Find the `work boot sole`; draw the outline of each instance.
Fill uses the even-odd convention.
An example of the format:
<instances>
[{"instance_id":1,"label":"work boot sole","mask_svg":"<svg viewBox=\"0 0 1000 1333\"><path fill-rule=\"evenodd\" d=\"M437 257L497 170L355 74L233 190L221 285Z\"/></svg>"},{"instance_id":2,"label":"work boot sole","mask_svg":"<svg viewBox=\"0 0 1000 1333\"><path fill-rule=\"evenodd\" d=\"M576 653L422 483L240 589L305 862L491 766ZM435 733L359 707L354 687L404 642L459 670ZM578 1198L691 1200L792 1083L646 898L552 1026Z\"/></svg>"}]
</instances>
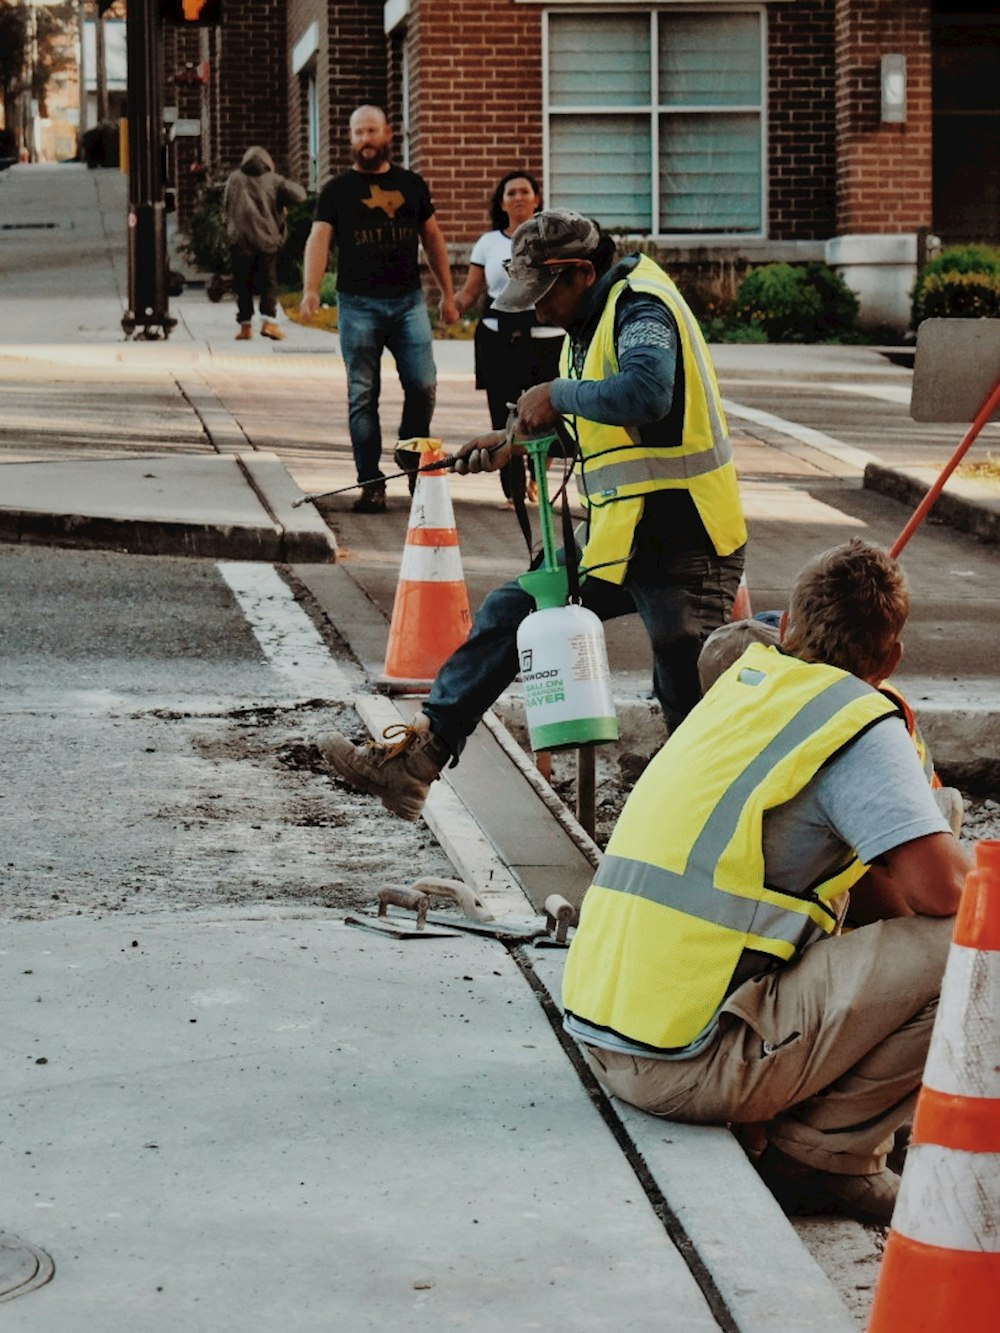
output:
<instances>
[{"instance_id":1,"label":"work boot sole","mask_svg":"<svg viewBox=\"0 0 1000 1333\"><path fill-rule=\"evenodd\" d=\"M405 820L415 822L420 819L424 804L423 798L418 801L398 793L386 793L378 769L371 771L373 766L364 751L359 749L340 733L333 733L317 740L317 747L323 760L337 776L362 793L378 797L387 810Z\"/></svg>"}]
</instances>

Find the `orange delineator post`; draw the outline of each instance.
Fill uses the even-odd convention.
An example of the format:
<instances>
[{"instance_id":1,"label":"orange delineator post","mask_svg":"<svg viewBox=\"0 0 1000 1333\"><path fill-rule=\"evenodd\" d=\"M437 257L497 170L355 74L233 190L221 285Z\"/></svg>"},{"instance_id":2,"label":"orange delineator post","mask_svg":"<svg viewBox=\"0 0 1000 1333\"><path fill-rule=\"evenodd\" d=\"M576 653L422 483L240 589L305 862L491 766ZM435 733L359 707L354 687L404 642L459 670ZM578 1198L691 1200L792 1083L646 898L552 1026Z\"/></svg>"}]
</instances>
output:
<instances>
[{"instance_id":1,"label":"orange delineator post","mask_svg":"<svg viewBox=\"0 0 1000 1333\"><path fill-rule=\"evenodd\" d=\"M1000 404L1000 377L977 414L964 438L905 526L890 551L892 557L897 558L942 491L947 481ZM996 1325L1000 1329L1000 1316Z\"/></svg>"},{"instance_id":2,"label":"orange delineator post","mask_svg":"<svg viewBox=\"0 0 1000 1333\"><path fill-rule=\"evenodd\" d=\"M418 474L411 503L411 513L388 638L386 663L379 682L397 690L417 692L428 689L441 665L468 636L472 620L450 495L446 455L437 439L400 441L400 446L421 455L420 464L424 468L440 459L443 467Z\"/></svg>"},{"instance_id":3,"label":"orange delineator post","mask_svg":"<svg viewBox=\"0 0 1000 1333\"><path fill-rule=\"evenodd\" d=\"M984 841L976 845L975 866L967 878L956 922L903 1178L878 1282L868 1333L996 1333L1000 1326L1000 841Z\"/></svg>"}]
</instances>

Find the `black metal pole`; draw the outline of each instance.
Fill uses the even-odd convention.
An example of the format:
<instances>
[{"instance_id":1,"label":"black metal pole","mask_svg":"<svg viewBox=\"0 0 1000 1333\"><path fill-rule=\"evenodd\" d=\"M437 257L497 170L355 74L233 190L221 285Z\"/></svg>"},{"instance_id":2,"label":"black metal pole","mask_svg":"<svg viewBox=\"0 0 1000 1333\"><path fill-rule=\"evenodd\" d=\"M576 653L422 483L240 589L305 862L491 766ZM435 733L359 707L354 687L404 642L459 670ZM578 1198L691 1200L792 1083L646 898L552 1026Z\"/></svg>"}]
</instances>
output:
<instances>
[{"instance_id":1,"label":"black metal pole","mask_svg":"<svg viewBox=\"0 0 1000 1333\"><path fill-rule=\"evenodd\" d=\"M127 22L129 201L128 226L128 308L121 322L126 334L148 337L168 336L177 321L169 315L165 206L162 164L162 70L160 17L156 0L129 0Z\"/></svg>"}]
</instances>

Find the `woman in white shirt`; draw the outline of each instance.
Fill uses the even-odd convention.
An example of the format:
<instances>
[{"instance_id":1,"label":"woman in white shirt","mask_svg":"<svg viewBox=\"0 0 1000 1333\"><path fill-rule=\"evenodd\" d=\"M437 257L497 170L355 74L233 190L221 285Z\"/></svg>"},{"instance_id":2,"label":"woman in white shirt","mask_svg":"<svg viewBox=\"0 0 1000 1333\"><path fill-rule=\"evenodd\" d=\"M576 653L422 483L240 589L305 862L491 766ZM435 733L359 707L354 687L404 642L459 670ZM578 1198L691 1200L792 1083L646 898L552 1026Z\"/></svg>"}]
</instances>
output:
<instances>
[{"instance_id":1,"label":"woman in white shirt","mask_svg":"<svg viewBox=\"0 0 1000 1333\"><path fill-rule=\"evenodd\" d=\"M504 264L511 254L511 237L518 226L542 209L539 183L529 172L511 171L500 180L491 200L492 230L479 237L471 253L468 277L455 298L459 311L463 315L485 295L487 299L475 335L476 387L486 391L492 427L501 430L506 424L508 408L527 387L557 379L563 330L538 325L533 311L511 314L494 311L491 306L509 280ZM536 499L534 480L527 476L523 455L517 455L499 472L508 508L518 492L532 500Z\"/></svg>"}]
</instances>

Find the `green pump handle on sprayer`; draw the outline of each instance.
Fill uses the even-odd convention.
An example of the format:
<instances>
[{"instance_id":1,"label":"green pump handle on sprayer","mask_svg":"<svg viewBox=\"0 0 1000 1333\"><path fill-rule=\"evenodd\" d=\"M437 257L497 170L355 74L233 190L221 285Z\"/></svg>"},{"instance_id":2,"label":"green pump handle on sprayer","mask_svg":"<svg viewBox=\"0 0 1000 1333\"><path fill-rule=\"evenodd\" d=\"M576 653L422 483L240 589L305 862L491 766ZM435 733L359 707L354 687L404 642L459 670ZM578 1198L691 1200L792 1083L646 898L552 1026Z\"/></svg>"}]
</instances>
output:
<instances>
[{"instance_id":1,"label":"green pump handle on sprayer","mask_svg":"<svg viewBox=\"0 0 1000 1333\"><path fill-rule=\"evenodd\" d=\"M519 576L520 587L534 599L537 609L522 621L516 638L530 743L534 751L573 748L618 739L619 732L612 696L603 626L595 613L570 601L570 577L566 568L558 563L551 502L549 495L546 468L549 450L557 436L547 435L521 442L534 465L542 540L542 566Z\"/></svg>"},{"instance_id":2,"label":"green pump handle on sprayer","mask_svg":"<svg viewBox=\"0 0 1000 1333\"><path fill-rule=\"evenodd\" d=\"M565 606L569 593L569 578L566 568L558 564L551 501L549 494L546 465L550 448L558 440L554 433L524 440L522 444L530 459L535 474L542 542L543 562L539 568L518 576L518 583L534 600L538 610Z\"/></svg>"}]
</instances>

